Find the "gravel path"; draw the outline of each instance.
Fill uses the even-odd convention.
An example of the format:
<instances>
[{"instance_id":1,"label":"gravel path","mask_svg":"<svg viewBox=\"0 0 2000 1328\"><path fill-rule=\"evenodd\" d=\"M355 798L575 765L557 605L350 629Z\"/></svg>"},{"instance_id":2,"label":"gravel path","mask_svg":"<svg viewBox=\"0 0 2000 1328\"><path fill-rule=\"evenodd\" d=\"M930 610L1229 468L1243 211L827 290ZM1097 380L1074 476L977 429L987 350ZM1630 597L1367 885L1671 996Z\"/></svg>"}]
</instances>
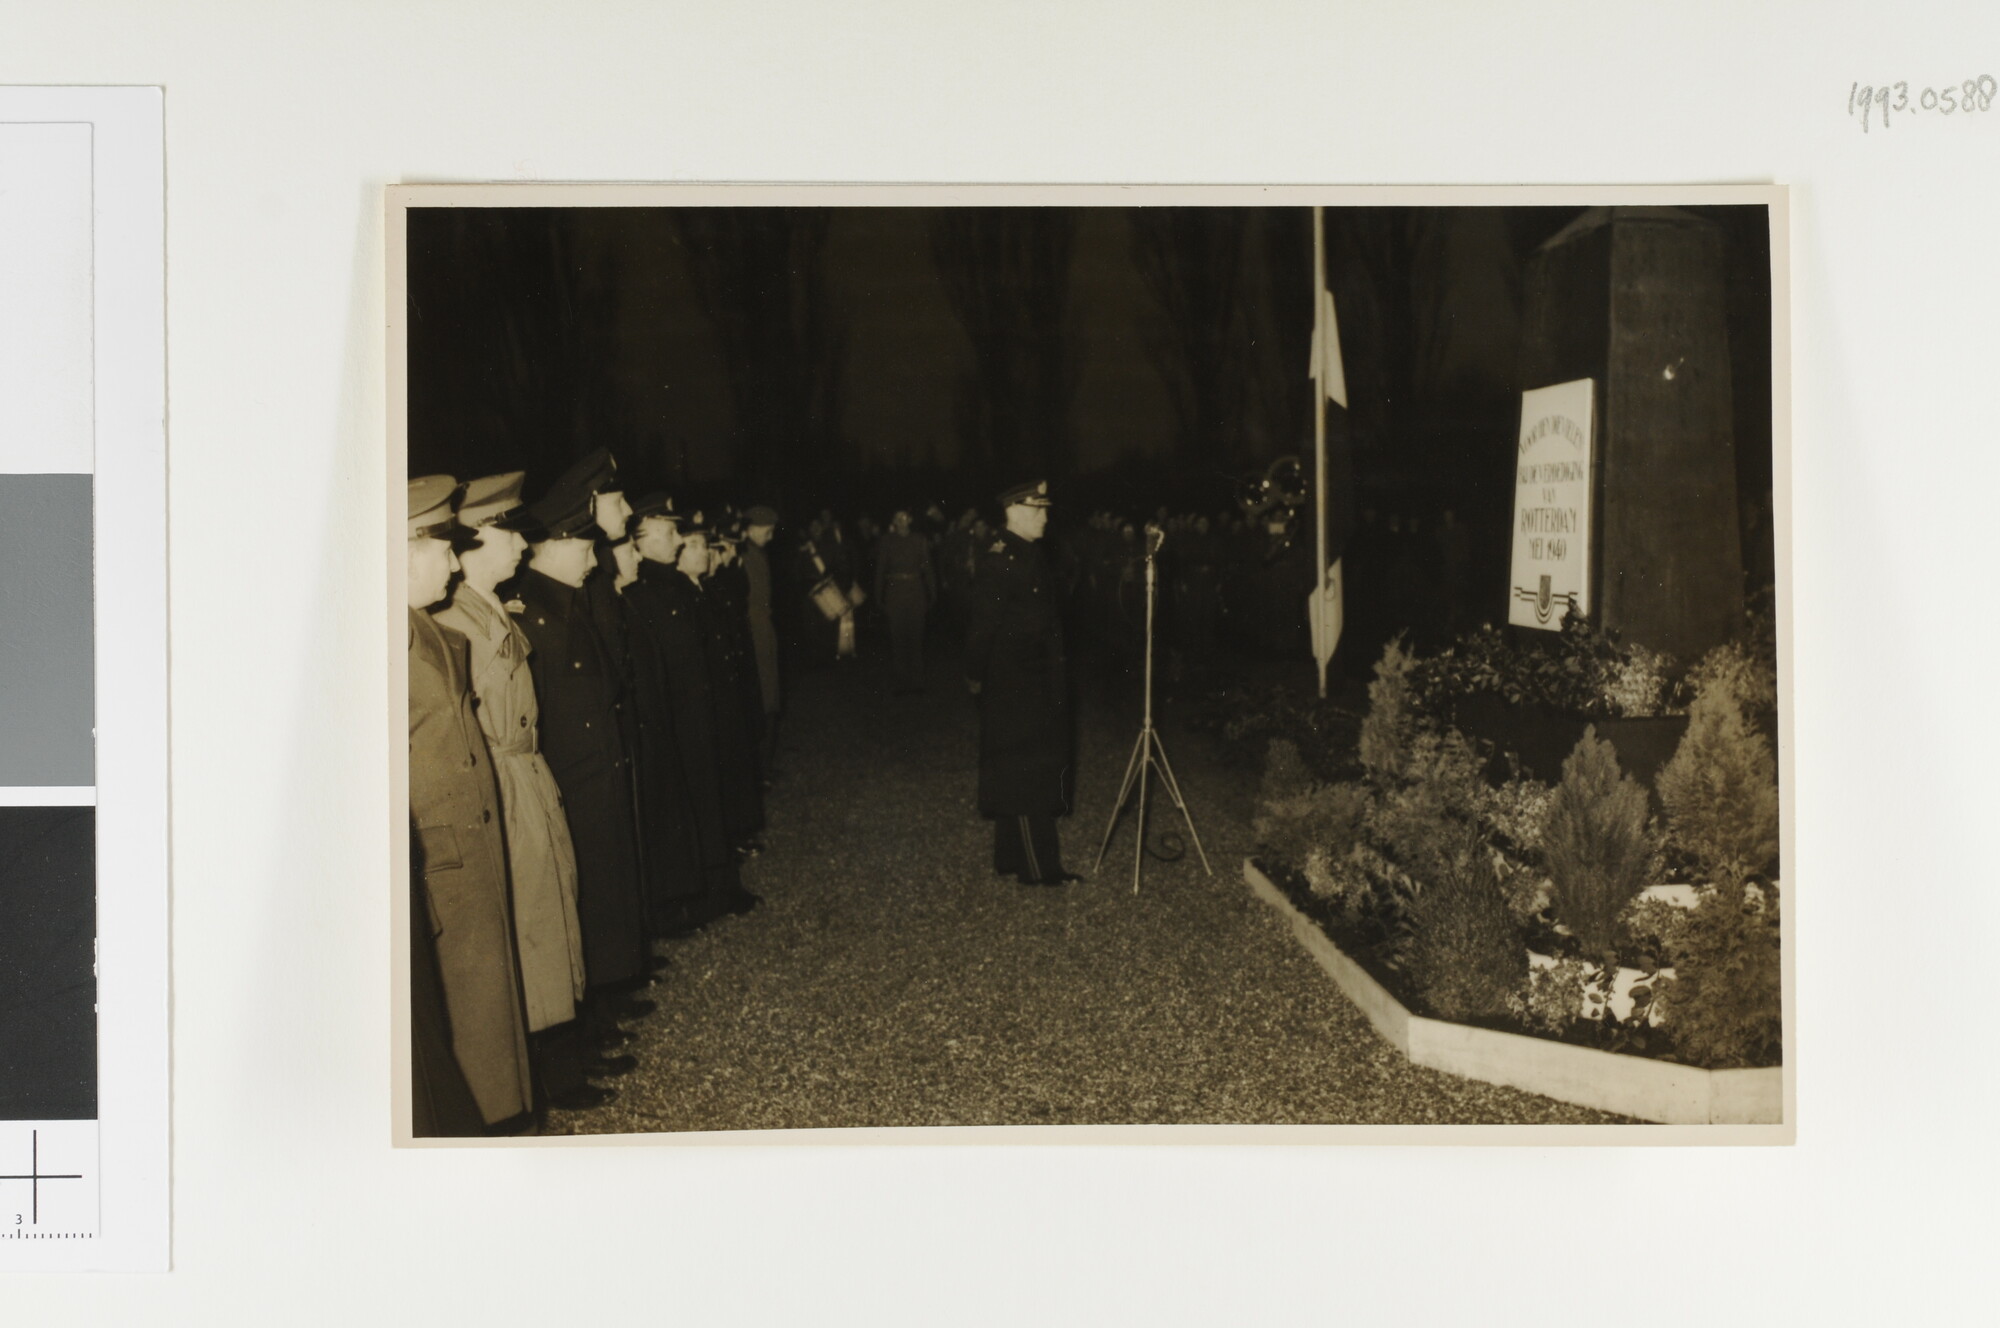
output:
<instances>
[{"instance_id":1,"label":"gravel path","mask_svg":"<svg viewBox=\"0 0 2000 1328\"><path fill-rule=\"evenodd\" d=\"M553 1114L546 1134L851 1126L1132 1123L1599 1123L1614 1117L1416 1067L1384 1043L1241 881L1254 784L1198 735L1162 730L1216 874L1207 878L1195 858L1146 864L1141 893L1131 892L1132 834L1128 818L1096 878L1064 889L1027 889L990 872L991 826L973 811L976 713L946 667L934 667L930 693L894 699L873 660L798 678L771 803L767 851L745 870L763 906L663 948L671 964L650 993L660 1008L635 1027L639 1069L617 1081L618 1100L590 1112ZM1137 731L1137 712L1098 702L1080 707L1080 789L1076 815L1062 823L1066 865L1087 874ZM1157 802L1156 829L1175 813Z\"/></svg>"}]
</instances>

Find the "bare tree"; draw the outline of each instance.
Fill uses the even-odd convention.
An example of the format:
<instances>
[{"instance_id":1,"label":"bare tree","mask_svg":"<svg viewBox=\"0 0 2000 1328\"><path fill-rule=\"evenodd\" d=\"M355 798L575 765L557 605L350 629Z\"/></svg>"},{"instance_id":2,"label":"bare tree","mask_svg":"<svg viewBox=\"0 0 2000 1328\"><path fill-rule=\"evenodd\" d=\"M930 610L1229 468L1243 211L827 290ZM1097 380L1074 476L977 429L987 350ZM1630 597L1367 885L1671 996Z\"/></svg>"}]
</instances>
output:
<instances>
[{"instance_id":1,"label":"bare tree","mask_svg":"<svg viewBox=\"0 0 2000 1328\"><path fill-rule=\"evenodd\" d=\"M974 368L969 380L961 385L957 413L970 461L987 470L1001 464L1049 471L1067 458L1068 415L1077 375L1066 330L1071 263L1079 218L1070 208L966 208L938 210L929 221L932 254L948 301L973 344Z\"/></svg>"},{"instance_id":2,"label":"bare tree","mask_svg":"<svg viewBox=\"0 0 2000 1328\"><path fill-rule=\"evenodd\" d=\"M1145 347L1169 392L1179 426L1177 451L1182 464L1231 463L1241 455L1250 364L1249 337L1240 317L1241 275L1248 215L1242 208L1140 208L1129 213L1135 265L1163 315L1144 333Z\"/></svg>"},{"instance_id":3,"label":"bare tree","mask_svg":"<svg viewBox=\"0 0 2000 1328\"><path fill-rule=\"evenodd\" d=\"M756 459L748 477L769 493L779 494L788 480L807 477L821 468L839 445L847 330L830 297L825 258L834 212L824 208L725 209L683 208L674 214L674 236L686 253L696 299L720 342L735 410L739 457Z\"/></svg>"},{"instance_id":4,"label":"bare tree","mask_svg":"<svg viewBox=\"0 0 2000 1328\"><path fill-rule=\"evenodd\" d=\"M1268 354L1258 359L1261 415L1266 422L1274 456L1297 451L1311 441L1314 432L1311 412L1315 388L1308 374L1314 315L1312 283L1312 212L1306 208L1267 208L1255 213L1265 304L1262 332L1268 339Z\"/></svg>"}]
</instances>

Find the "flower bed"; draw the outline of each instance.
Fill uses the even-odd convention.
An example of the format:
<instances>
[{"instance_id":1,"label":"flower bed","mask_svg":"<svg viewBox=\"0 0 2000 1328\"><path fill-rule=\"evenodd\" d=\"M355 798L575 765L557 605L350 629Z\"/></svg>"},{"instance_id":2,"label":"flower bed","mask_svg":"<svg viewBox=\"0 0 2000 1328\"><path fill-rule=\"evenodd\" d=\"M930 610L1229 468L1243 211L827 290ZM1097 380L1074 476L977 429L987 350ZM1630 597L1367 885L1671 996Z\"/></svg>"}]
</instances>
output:
<instances>
[{"instance_id":1,"label":"flower bed","mask_svg":"<svg viewBox=\"0 0 2000 1328\"><path fill-rule=\"evenodd\" d=\"M1452 1045L1457 1064L1477 1061L1472 1031L1603 1055L1694 1072L1777 1071L1781 1057L1776 773L1768 730L1772 670L1741 642L1720 648L1676 684L1669 661L1578 628L1556 643L1514 647L1487 629L1427 661L1391 643L1378 666L1350 759L1310 760L1285 738L1269 743L1257 828L1263 877L1293 914L1396 1007L1388 1019L1399 1045ZM1659 1120L1712 1112L1704 1089L1687 1088ZM1515 1047L1513 1060L1583 1064L1544 1049ZM1662 1070L1616 1072L1678 1083L1710 1083ZM1511 723L1510 733L1478 734L1481 716ZM1686 702L1683 714L1662 714L1668 697Z\"/></svg>"},{"instance_id":2,"label":"flower bed","mask_svg":"<svg viewBox=\"0 0 2000 1328\"><path fill-rule=\"evenodd\" d=\"M1775 1068L1709 1070L1434 1019L1412 1013L1369 969L1346 954L1253 861L1244 862L1244 877L1255 894L1289 920L1293 934L1385 1039L1417 1064L1647 1121L1671 1124L1774 1124L1783 1122L1783 1072Z\"/></svg>"}]
</instances>

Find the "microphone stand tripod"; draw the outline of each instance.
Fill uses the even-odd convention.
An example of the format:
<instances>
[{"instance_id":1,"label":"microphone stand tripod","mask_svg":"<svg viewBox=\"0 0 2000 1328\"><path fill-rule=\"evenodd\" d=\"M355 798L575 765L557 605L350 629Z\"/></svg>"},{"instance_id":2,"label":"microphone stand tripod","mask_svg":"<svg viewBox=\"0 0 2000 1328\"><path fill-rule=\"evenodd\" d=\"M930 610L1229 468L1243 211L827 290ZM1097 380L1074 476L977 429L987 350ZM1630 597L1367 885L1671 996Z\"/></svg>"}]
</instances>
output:
<instances>
[{"instance_id":1,"label":"microphone stand tripod","mask_svg":"<svg viewBox=\"0 0 2000 1328\"><path fill-rule=\"evenodd\" d=\"M1127 765L1121 788L1103 836L1093 873L1100 868L1113 832L1135 787L1138 795L1137 806L1133 893L1139 893L1141 867L1144 859L1149 773L1157 767L1160 782L1182 815L1208 875L1214 875L1153 721L1152 694L1154 625L1156 592L1156 556L1165 538L1157 527L1148 527L1145 566L1146 619L1142 726Z\"/></svg>"}]
</instances>

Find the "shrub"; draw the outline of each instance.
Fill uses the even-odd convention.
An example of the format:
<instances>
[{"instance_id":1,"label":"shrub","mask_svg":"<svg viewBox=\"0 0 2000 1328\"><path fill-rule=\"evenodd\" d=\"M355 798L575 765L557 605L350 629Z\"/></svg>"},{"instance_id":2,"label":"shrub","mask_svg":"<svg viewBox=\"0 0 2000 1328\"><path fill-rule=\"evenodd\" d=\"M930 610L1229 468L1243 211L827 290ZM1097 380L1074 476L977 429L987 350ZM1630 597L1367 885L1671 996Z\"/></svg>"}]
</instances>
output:
<instances>
[{"instance_id":1,"label":"shrub","mask_svg":"<svg viewBox=\"0 0 2000 1328\"><path fill-rule=\"evenodd\" d=\"M1490 694L1514 705L1532 705L1592 718L1659 715L1665 710L1673 658L1642 647L1622 644L1614 632L1601 629L1573 612L1566 616L1558 634L1538 633L1517 644L1491 624L1464 635L1439 654L1418 663L1410 673L1409 690L1414 705L1431 714L1448 715L1458 697Z\"/></svg>"},{"instance_id":2,"label":"shrub","mask_svg":"<svg viewBox=\"0 0 2000 1328\"><path fill-rule=\"evenodd\" d=\"M1618 952L1631 966L1652 970L1670 966L1684 945L1690 910L1662 900L1642 898L1634 900L1621 916L1618 925Z\"/></svg>"},{"instance_id":3,"label":"shrub","mask_svg":"<svg viewBox=\"0 0 2000 1328\"><path fill-rule=\"evenodd\" d=\"M1317 698L1309 682L1293 681L1252 684L1229 680L1192 694L1187 723L1218 736L1231 746L1242 744L1259 753L1268 740L1283 739L1294 744L1306 770L1320 780L1334 779L1352 765L1358 719L1336 701Z\"/></svg>"},{"instance_id":4,"label":"shrub","mask_svg":"<svg viewBox=\"0 0 2000 1328\"><path fill-rule=\"evenodd\" d=\"M1370 794L1364 786L1350 783L1322 784L1315 781L1294 743L1274 738L1269 745L1254 829L1260 847L1272 862L1300 871L1315 896L1334 900L1350 913L1360 907L1369 894L1368 877L1351 862L1355 847L1362 841L1370 809Z\"/></svg>"},{"instance_id":5,"label":"shrub","mask_svg":"<svg viewBox=\"0 0 2000 1328\"><path fill-rule=\"evenodd\" d=\"M1426 879L1459 850L1468 827L1477 823L1478 798L1485 790L1480 778L1480 760L1468 741L1456 731L1417 727L1404 761L1407 777L1380 791L1369 827L1375 843L1387 857L1416 879Z\"/></svg>"},{"instance_id":6,"label":"shrub","mask_svg":"<svg viewBox=\"0 0 2000 1328\"><path fill-rule=\"evenodd\" d=\"M1661 1013L1682 1059L1716 1068L1777 1064L1782 1057L1781 956L1776 897L1750 891L1740 881L1709 886L1689 915L1675 963L1676 978L1660 985Z\"/></svg>"},{"instance_id":7,"label":"shrub","mask_svg":"<svg viewBox=\"0 0 2000 1328\"><path fill-rule=\"evenodd\" d=\"M1359 849L1367 808L1367 792L1354 785L1341 785L1329 790L1331 828L1326 843L1308 849L1301 872L1314 896L1336 903L1351 919L1374 898L1373 885Z\"/></svg>"},{"instance_id":8,"label":"shrub","mask_svg":"<svg viewBox=\"0 0 2000 1328\"><path fill-rule=\"evenodd\" d=\"M1439 854L1427 879L1408 901L1409 941L1405 968L1431 1011L1440 1018L1455 1019L1502 1014L1519 995L1527 974L1526 950L1500 892L1489 849L1475 831L1461 827L1454 847Z\"/></svg>"},{"instance_id":9,"label":"shrub","mask_svg":"<svg viewBox=\"0 0 2000 1328\"><path fill-rule=\"evenodd\" d=\"M1777 703L1775 665L1773 660L1754 651L1739 641L1731 641L1710 651L1681 682L1678 694L1689 703L1703 696L1727 696L1752 724L1764 726L1774 717Z\"/></svg>"},{"instance_id":10,"label":"shrub","mask_svg":"<svg viewBox=\"0 0 2000 1328\"><path fill-rule=\"evenodd\" d=\"M1369 687L1369 710L1361 725L1358 742L1359 757L1366 772L1378 785L1387 785L1403 777L1416 724L1409 677L1417 658L1403 647L1401 636L1389 641L1375 667L1375 678Z\"/></svg>"},{"instance_id":11,"label":"shrub","mask_svg":"<svg viewBox=\"0 0 2000 1328\"><path fill-rule=\"evenodd\" d=\"M1508 845L1524 853L1531 853L1539 847L1552 791L1549 786L1537 780L1517 776L1498 786L1481 788L1477 805L1477 815L1482 825Z\"/></svg>"},{"instance_id":12,"label":"shrub","mask_svg":"<svg viewBox=\"0 0 2000 1328\"><path fill-rule=\"evenodd\" d=\"M1778 791L1775 764L1768 739L1747 724L1742 710L1728 687L1710 686L1698 696L1690 710L1689 727L1675 753L1658 777L1657 788L1667 813L1672 843L1699 864L1713 882L1733 884L1775 868L1779 844Z\"/></svg>"},{"instance_id":13,"label":"shrub","mask_svg":"<svg viewBox=\"0 0 2000 1328\"><path fill-rule=\"evenodd\" d=\"M1551 882L1556 913L1593 959L1614 948L1616 918L1642 887L1653 853L1646 792L1638 783L1621 773L1612 744L1599 740L1591 726L1564 763L1563 778L1551 798L1542 833L1542 852Z\"/></svg>"},{"instance_id":14,"label":"shrub","mask_svg":"<svg viewBox=\"0 0 2000 1328\"><path fill-rule=\"evenodd\" d=\"M1307 790L1314 782L1295 743L1289 739L1273 738L1268 742L1260 790L1260 804L1266 806L1285 800Z\"/></svg>"},{"instance_id":15,"label":"shrub","mask_svg":"<svg viewBox=\"0 0 2000 1328\"><path fill-rule=\"evenodd\" d=\"M1509 1001L1509 1011L1527 1025L1547 1033L1559 1033L1583 1016L1587 985L1598 969L1576 958L1565 958L1548 967L1531 968L1527 985Z\"/></svg>"}]
</instances>

